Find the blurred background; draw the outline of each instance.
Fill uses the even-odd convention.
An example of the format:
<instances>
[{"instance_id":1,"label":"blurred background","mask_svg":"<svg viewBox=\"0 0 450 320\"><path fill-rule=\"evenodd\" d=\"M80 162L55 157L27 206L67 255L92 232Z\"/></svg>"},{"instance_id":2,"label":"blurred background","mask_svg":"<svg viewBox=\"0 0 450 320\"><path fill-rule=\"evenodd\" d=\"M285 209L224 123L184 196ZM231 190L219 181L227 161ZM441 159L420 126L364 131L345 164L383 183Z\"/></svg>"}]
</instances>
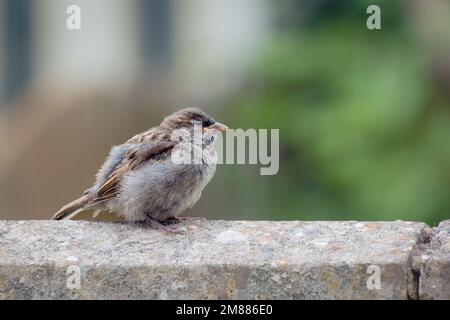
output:
<instances>
[{"instance_id":1,"label":"blurred background","mask_svg":"<svg viewBox=\"0 0 450 320\"><path fill-rule=\"evenodd\" d=\"M260 176L258 165L220 165L214 178L189 214L221 219L378 220L421 220L433 225L450 216L450 2L446 0L347 0L272 0L131 0L0 0L0 219L47 219L62 205L76 198L93 183L94 176L112 145L122 143L134 134L159 124L163 116L186 106L199 106L232 128L280 128L280 170L276 176ZM369 31L366 27L368 4L380 4L382 30ZM66 9L71 3L81 7L81 30L68 30ZM100 219L112 219L103 214Z\"/></svg>"}]
</instances>

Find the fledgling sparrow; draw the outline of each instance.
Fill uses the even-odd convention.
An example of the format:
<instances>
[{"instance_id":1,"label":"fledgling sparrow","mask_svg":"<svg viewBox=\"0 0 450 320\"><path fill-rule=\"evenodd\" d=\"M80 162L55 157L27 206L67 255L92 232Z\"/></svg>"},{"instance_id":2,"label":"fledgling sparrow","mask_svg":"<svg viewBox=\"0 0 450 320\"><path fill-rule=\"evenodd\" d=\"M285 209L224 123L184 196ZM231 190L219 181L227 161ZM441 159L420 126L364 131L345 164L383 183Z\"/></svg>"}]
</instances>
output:
<instances>
[{"instance_id":1,"label":"fledgling sparrow","mask_svg":"<svg viewBox=\"0 0 450 320\"><path fill-rule=\"evenodd\" d=\"M204 188L214 175L217 164L208 157L201 157L199 161L191 163L173 161L172 152L186 142L186 135L194 153L199 150L207 155L214 151L216 136L228 128L224 125L218 122L198 108L186 108L172 114L164 119L160 125L152 128L133 137L121 145L112 148L105 162L97 173L95 184L85 192L80 198L69 203L56 212L52 218L53 220L69 219L84 210L108 210L121 216L128 221L146 221L154 228L171 232L178 232L179 230L160 223L169 220L178 220L180 215L184 210L193 206L199 199ZM201 139L189 138L193 136L196 124L201 124ZM176 136L176 132L183 132L188 134Z\"/></svg>"}]
</instances>

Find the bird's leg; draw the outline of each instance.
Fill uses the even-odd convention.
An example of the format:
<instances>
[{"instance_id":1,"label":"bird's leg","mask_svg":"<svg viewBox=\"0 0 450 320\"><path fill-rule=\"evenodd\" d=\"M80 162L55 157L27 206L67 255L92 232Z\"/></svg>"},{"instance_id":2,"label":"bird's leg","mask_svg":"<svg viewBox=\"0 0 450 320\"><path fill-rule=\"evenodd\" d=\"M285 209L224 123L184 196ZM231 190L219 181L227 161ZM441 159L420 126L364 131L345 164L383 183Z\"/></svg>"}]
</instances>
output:
<instances>
[{"instance_id":1,"label":"bird's leg","mask_svg":"<svg viewBox=\"0 0 450 320\"><path fill-rule=\"evenodd\" d=\"M169 233L176 234L181 234L185 232L183 230L179 228L169 227L164 225L160 222L155 219L148 217L147 217L145 221L148 225L149 225L154 229L155 229Z\"/></svg>"}]
</instances>

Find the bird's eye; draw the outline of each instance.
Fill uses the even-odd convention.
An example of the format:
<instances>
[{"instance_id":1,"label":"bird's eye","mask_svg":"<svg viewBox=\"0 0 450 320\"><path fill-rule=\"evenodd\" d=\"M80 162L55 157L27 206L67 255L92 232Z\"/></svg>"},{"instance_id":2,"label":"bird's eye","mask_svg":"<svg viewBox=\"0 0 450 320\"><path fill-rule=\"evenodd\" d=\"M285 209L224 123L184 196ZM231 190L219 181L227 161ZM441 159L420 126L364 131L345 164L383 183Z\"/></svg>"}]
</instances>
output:
<instances>
[{"instance_id":1,"label":"bird's eye","mask_svg":"<svg viewBox=\"0 0 450 320\"><path fill-rule=\"evenodd\" d=\"M215 140L215 136L214 135L209 138L210 142L216 141Z\"/></svg>"},{"instance_id":2,"label":"bird's eye","mask_svg":"<svg viewBox=\"0 0 450 320\"><path fill-rule=\"evenodd\" d=\"M208 127L214 124L214 121L210 119L206 120L204 120L202 124L204 127Z\"/></svg>"},{"instance_id":3,"label":"bird's eye","mask_svg":"<svg viewBox=\"0 0 450 320\"><path fill-rule=\"evenodd\" d=\"M179 142L182 142L183 141L183 137L181 136L178 138Z\"/></svg>"}]
</instances>

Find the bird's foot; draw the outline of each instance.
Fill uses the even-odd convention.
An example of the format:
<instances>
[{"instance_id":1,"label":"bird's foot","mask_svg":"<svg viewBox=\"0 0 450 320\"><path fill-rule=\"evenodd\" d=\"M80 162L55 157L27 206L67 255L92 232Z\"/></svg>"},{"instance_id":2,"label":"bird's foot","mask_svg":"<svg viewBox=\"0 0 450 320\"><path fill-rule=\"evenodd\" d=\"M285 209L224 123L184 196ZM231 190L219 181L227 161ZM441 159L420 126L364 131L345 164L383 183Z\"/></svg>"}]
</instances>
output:
<instances>
[{"instance_id":1,"label":"bird's foot","mask_svg":"<svg viewBox=\"0 0 450 320\"><path fill-rule=\"evenodd\" d=\"M206 220L206 218L202 217L198 217L180 216L170 216L172 217L168 217L165 221L164 219L164 223L169 224L173 224L178 223L183 221L188 222L197 222L197 221L201 222L205 222Z\"/></svg>"},{"instance_id":2,"label":"bird's foot","mask_svg":"<svg viewBox=\"0 0 450 320\"><path fill-rule=\"evenodd\" d=\"M156 220L151 218L147 218L145 221L148 225L154 229L156 229L167 233L176 234L184 234L185 232L183 229L179 228L171 227L167 226Z\"/></svg>"}]
</instances>

